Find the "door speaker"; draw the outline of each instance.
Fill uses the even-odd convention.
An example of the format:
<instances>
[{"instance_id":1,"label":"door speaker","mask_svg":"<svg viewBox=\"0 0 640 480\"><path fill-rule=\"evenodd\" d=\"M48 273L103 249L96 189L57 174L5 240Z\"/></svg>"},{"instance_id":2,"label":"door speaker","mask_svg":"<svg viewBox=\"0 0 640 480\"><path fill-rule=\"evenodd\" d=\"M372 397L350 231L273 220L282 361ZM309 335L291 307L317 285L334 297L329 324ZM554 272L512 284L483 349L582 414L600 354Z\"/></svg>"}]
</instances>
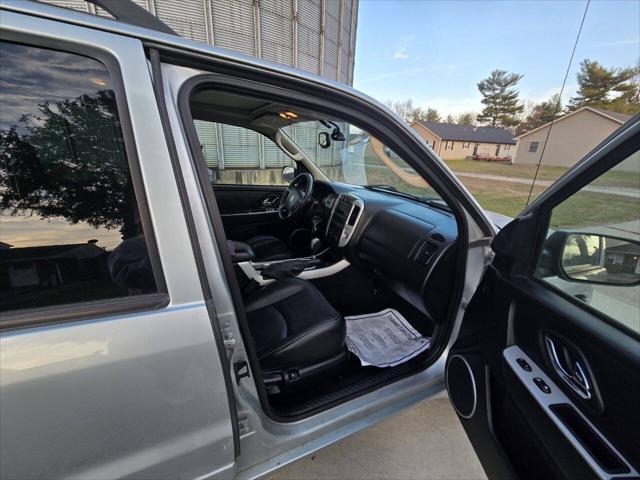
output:
<instances>
[{"instance_id":1,"label":"door speaker","mask_svg":"<svg viewBox=\"0 0 640 480\"><path fill-rule=\"evenodd\" d=\"M446 383L449 396L456 412L463 418L468 419L474 415L476 410L478 399L477 383L471 366L465 357L459 354L454 354L449 358L446 374Z\"/></svg>"}]
</instances>

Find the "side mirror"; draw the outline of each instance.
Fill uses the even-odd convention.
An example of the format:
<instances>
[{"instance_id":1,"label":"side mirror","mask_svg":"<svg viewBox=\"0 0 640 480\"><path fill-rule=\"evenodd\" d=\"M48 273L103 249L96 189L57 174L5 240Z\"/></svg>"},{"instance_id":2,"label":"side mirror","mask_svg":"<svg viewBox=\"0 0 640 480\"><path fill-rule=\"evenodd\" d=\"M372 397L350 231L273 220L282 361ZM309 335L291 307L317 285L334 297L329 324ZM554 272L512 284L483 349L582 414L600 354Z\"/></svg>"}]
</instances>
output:
<instances>
[{"instance_id":1,"label":"side mirror","mask_svg":"<svg viewBox=\"0 0 640 480\"><path fill-rule=\"evenodd\" d=\"M326 149L330 147L331 145L331 140L330 136L328 132L320 132L318 135L318 144L322 149Z\"/></svg>"},{"instance_id":2,"label":"side mirror","mask_svg":"<svg viewBox=\"0 0 640 480\"><path fill-rule=\"evenodd\" d=\"M561 278L568 281L596 284L620 286L631 286L640 284L640 242L629 239L600 234L592 233L556 231L547 240L540 267Z\"/></svg>"},{"instance_id":3,"label":"side mirror","mask_svg":"<svg viewBox=\"0 0 640 480\"><path fill-rule=\"evenodd\" d=\"M282 170L282 179L286 181L287 182L292 182L295 177L295 170L293 167L289 166L285 166Z\"/></svg>"}]
</instances>

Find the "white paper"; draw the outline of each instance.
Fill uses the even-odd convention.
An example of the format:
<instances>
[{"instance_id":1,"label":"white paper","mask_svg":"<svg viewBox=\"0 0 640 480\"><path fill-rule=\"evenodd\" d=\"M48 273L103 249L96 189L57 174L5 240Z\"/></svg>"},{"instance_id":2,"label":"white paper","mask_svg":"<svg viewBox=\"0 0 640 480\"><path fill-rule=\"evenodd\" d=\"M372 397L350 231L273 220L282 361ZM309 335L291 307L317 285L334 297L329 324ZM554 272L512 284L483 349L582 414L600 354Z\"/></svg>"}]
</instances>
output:
<instances>
[{"instance_id":1,"label":"white paper","mask_svg":"<svg viewBox=\"0 0 640 480\"><path fill-rule=\"evenodd\" d=\"M407 361L426 350L430 344L430 338L422 337L398 311L389 308L377 313L347 317L345 318L347 330L346 343L349 350L359 358L363 366L392 367Z\"/></svg>"}]
</instances>

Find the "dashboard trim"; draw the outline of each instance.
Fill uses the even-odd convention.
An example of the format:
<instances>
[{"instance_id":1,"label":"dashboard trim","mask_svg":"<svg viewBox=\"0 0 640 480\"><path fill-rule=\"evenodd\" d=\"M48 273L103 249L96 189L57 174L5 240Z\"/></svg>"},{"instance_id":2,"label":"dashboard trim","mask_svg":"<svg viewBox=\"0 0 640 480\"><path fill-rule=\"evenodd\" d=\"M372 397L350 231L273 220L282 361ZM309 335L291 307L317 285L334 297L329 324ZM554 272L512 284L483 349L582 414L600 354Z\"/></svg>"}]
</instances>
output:
<instances>
[{"instance_id":1,"label":"dashboard trim","mask_svg":"<svg viewBox=\"0 0 640 480\"><path fill-rule=\"evenodd\" d=\"M359 197L351 193L340 193L333 203L333 206L327 224L325 232L325 237L328 237L328 235L332 220L336 209L340 203L342 197L350 197L352 202L339 238L338 247L342 248L346 246L352 237L355 230L364 211L364 201ZM359 209L358 215L352 225L349 225L349 221L356 205Z\"/></svg>"},{"instance_id":2,"label":"dashboard trim","mask_svg":"<svg viewBox=\"0 0 640 480\"><path fill-rule=\"evenodd\" d=\"M322 278L337 274L351 265L345 258L333 264L325 267L304 270L295 277L307 280ZM283 260L281 261L254 263L250 261L237 263L237 265L247 277L255 281L261 286L267 285L276 281L274 279L264 278L259 271L254 267L259 266L265 266L274 263L285 262L290 260Z\"/></svg>"}]
</instances>

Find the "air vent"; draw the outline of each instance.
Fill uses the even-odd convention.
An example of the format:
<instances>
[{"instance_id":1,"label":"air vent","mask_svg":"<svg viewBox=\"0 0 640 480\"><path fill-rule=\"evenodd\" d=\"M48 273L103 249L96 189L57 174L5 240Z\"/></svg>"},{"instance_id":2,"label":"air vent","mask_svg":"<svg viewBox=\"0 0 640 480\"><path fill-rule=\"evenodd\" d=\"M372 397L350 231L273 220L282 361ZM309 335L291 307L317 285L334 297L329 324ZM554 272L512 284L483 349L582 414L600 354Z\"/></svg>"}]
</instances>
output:
<instances>
[{"instance_id":1,"label":"air vent","mask_svg":"<svg viewBox=\"0 0 640 480\"><path fill-rule=\"evenodd\" d=\"M438 245L430 241L428 241L423 244L418 253L415 260L418 264L425 266L439 247Z\"/></svg>"},{"instance_id":2,"label":"air vent","mask_svg":"<svg viewBox=\"0 0 640 480\"><path fill-rule=\"evenodd\" d=\"M431 235L431 239L436 241L439 242L444 242L445 240L444 236L442 234L438 233L435 233Z\"/></svg>"}]
</instances>

